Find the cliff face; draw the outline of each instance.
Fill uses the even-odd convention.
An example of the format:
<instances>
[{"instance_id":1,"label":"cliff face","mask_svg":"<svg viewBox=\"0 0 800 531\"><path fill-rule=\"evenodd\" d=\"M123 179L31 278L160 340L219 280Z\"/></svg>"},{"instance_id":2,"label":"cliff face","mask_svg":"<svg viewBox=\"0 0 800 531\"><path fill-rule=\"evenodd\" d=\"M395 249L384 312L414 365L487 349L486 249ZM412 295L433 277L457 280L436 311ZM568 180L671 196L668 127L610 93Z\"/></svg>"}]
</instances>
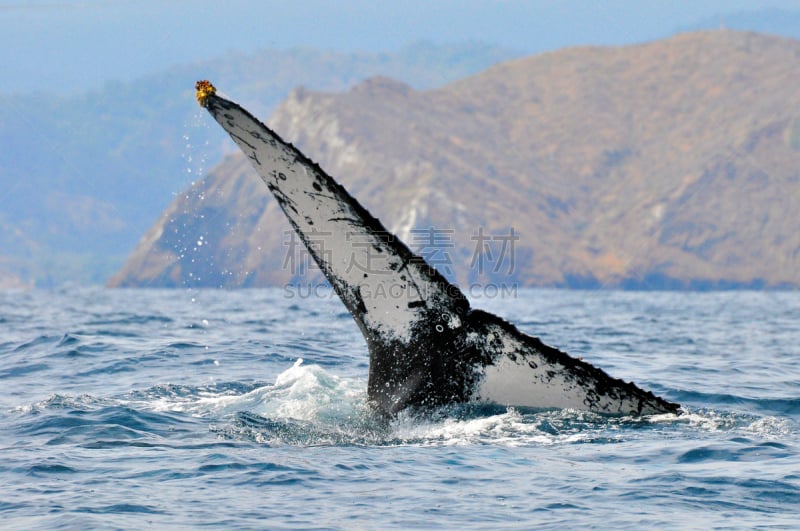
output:
<instances>
[{"instance_id":1,"label":"cliff face","mask_svg":"<svg viewBox=\"0 0 800 531\"><path fill-rule=\"evenodd\" d=\"M386 78L372 78L343 95L295 91L275 112L268 123L340 181L389 228L455 281L528 285L653 287L800 286L800 90L800 41L747 33L716 31L681 35L649 44L617 48L574 48L508 62L437 90L417 91ZM109 284L116 286L258 286L303 280L287 222L243 157L234 154L170 207Z\"/></svg>"}]
</instances>

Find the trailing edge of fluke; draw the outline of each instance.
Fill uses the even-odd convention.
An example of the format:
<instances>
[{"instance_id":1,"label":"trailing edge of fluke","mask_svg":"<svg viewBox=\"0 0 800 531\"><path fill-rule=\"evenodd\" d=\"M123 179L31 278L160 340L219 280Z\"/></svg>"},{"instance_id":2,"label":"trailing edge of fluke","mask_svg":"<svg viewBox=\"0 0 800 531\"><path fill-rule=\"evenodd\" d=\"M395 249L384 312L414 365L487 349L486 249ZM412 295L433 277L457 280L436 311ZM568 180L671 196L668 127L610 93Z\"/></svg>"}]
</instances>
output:
<instances>
[{"instance_id":1,"label":"trailing edge of fluke","mask_svg":"<svg viewBox=\"0 0 800 531\"><path fill-rule=\"evenodd\" d=\"M282 209L301 240L355 320L367 343L370 357L368 396L371 405L381 414L392 415L408 407L425 408L465 402L536 408L570 408L610 414L635 415L677 413L680 407L632 384L609 376L604 371L545 344L497 316L471 307L464 294L399 240L320 167L237 104L217 94L213 84L200 80L196 85L197 100L230 135L250 161ZM370 264L366 269L352 264Z\"/></svg>"}]
</instances>

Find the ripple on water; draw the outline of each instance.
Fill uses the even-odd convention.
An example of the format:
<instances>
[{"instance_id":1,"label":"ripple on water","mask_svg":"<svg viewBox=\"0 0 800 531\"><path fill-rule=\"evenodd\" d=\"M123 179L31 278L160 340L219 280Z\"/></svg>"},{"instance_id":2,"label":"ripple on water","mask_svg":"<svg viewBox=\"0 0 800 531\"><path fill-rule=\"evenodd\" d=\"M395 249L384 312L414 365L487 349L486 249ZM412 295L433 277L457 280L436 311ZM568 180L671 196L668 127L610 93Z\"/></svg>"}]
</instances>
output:
<instances>
[{"instance_id":1,"label":"ripple on water","mask_svg":"<svg viewBox=\"0 0 800 531\"><path fill-rule=\"evenodd\" d=\"M1 310L13 325L0 329L0 376L4 383L0 507L4 525L30 528L165 527L313 527L323 522L333 528L410 527L474 528L585 527L633 528L796 527L800 506L799 416L796 326L800 298L790 295L767 299L741 294L659 294L534 291L512 301L480 301L558 346L584 353L616 376L631 380L683 404L683 414L636 418L614 418L578 412L460 406L425 412L405 412L389 422L372 416L366 401L367 353L359 331L337 301L288 300L279 292L166 291L158 292L91 290L28 295ZM755 338L759 350L743 348L743 337Z\"/></svg>"}]
</instances>

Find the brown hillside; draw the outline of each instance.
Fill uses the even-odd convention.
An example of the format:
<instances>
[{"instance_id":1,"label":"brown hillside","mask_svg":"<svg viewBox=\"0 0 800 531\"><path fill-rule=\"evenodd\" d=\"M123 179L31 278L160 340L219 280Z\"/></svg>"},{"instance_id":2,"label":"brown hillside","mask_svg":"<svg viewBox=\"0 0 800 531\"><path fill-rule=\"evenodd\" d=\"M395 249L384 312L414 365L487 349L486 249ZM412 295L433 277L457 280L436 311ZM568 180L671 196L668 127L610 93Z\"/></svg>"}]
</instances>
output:
<instances>
[{"instance_id":1,"label":"brown hillside","mask_svg":"<svg viewBox=\"0 0 800 531\"><path fill-rule=\"evenodd\" d=\"M386 78L371 79L341 95L295 91L273 114L269 124L347 186L385 225L460 282L517 282L523 285L665 287L754 286L800 286L800 41L748 33L716 31L687 34L648 44L616 48L574 48L509 62L436 90L419 92ZM200 185L175 202L144 239L110 285L175 285L246 286L280 284L294 276L287 258L288 225L241 155L228 158ZM473 258L479 231L493 239L480 272ZM518 234L511 263L507 252L503 264L493 262L511 228ZM436 250L416 229L442 229ZM197 248L199 235L209 242Z\"/></svg>"}]
</instances>

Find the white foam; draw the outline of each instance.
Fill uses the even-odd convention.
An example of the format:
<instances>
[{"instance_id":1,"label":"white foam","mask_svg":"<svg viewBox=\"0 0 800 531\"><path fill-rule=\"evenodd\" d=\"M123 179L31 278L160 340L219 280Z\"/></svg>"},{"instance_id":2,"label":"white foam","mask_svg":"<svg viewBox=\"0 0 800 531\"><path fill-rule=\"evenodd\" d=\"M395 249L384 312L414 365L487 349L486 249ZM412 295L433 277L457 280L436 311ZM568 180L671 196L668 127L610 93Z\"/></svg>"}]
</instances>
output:
<instances>
[{"instance_id":1,"label":"white foam","mask_svg":"<svg viewBox=\"0 0 800 531\"><path fill-rule=\"evenodd\" d=\"M753 433L762 438L775 439L783 439L792 434L794 427L789 419L771 416L758 419L746 426L745 430Z\"/></svg>"},{"instance_id":2,"label":"white foam","mask_svg":"<svg viewBox=\"0 0 800 531\"><path fill-rule=\"evenodd\" d=\"M315 422L328 422L344 421L356 415L366 403L366 383L358 379L344 379L327 372L318 365L305 365L302 359L298 359L293 366L278 375L274 385L263 386L244 394L236 395L229 392L216 393L211 389L199 392L195 397L162 396L150 402L149 407L158 411L179 411L198 416L229 416L245 410L268 418L301 420Z\"/></svg>"}]
</instances>

